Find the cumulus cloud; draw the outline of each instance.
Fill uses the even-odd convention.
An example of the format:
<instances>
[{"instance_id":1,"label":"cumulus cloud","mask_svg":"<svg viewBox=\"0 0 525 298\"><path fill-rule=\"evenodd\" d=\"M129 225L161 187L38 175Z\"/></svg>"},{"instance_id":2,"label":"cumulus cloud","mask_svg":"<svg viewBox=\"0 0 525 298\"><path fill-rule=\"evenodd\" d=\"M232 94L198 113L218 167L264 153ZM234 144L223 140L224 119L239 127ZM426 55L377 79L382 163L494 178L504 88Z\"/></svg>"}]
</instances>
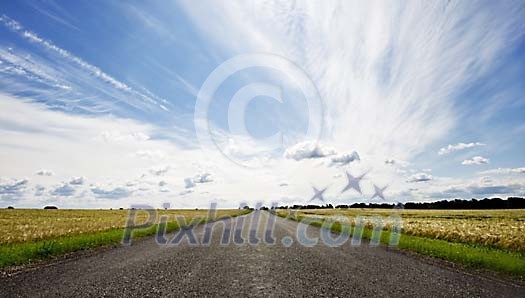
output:
<instances>
[{"instance_id":1,"label":"cumulus cloud","mask_svg":"<svg viewBox=\"0 0 525 298\"><path fill-rule=\"evenodd\" d=\"M388 164L393 165L397 162L393 159L387 159L386 161L385 159L385 164Z\"/></svg>"},{"instance_id":2,"label":"cumulus cloud","mask_svg":"<svg viewBox=\"0 0 525 298\"><path fill-rule=\"evenodd\" d=\"M464 160L462 163L462 165L476 165L487 164L491 161L489 159L481 156L475 156L470 159Z\"/></svg>"},{"instance_id":3,"label":"cumulus cloud","mask_svg":"<svg viewBox=\"0 0 525 298\"><path fill-rule=\"evenodd\" d=\"M154 167L149 170L149 172L153 175L160 176L166 174L170 169L170 167L168 166L161 166L157 167Z\"/></svg>"},{"instance_id":4,"label":"cumulus cloud","mask_svg":"<svg viewBox=\"0 0 525 298\"><path fill-rule=\"evenodd\" d=\"M360 157L356 151L351 152L353 153L345 153L334 156L331 159L332 164L346 165L354 161L359 161L360 159Z\"/></svg>"},{"instance_id":5,"label":"cumulus cloud","mask_svg":"<svg viewBox=\"0 0 525 298\"><path fill-rule=\"evenodd\" d=\"M340 165L338 166L346 165L354 161L360 161L360 156L355 150L350 153L338 153L334 148L323 145L318 143L312 142L302 142L287 148L289 149L285 150L284 157L288 159L293 159L299 161L305 159L312 159L332 157L330 159L329 165Z\"/></svg>"},{"instance_id":6,"label":"cumulus cloud","mask_svg":"<svg viewBox=\"0 0 525 298\"><path fill-rule=\"evenodd\" d=\"M85 182L85 178L83 177L76 177L72 178L69 182L69 184L74 185L83 185Z\"/></svg>"},{"instance_id":7,"label":"cumulus cloud","mask_svg":"<svg viewBox=\"0 0 525 298\"><path fill-rule=\"evenodd\" d=\"M337 154L336 150L332 148L321 145L314 142L303 142L295 145L285 150L284 157L290 159L294 159L298 161L304 159L321 158Z\"/></svg>"},{"instance_id":8,"label":"cumulus cloud","mask_svg":"<svg viewBox=\"0 0 525 298\"><path fill-rule=\"evenodd\" d=\"M4 181L0 179L0 198L5 199L14 199L19 198L23 195L25 191L29 181L27 179L19 180L15 180L11 179L10 181Z\"/></svg>"},{"instance_id":9,"label":"cumulus cloud","mask_svg":"<svg viewBox=\"0 0 525 298\"><path fill-rule=\"evenodd\" d=\"M422 173L417 173L408 177L407 182L411 183L426 182L432 180L433 178L431 174L420 172Z\"/></svg>"},{"instance_id":10,"label":"cumulus cloud","mask_svg":"<svg viewBox=\"0 0 525 298\"><path fill-rule=\"evenodd\" d=\"M194 177L193 180L196 183L205 183L212 182L213 180L210 173L201 173L203 174L199 174Z\"/></svg>"},{"instance_id":11,"label":"cumulus cloud","mask_svg":"<svg viewBox=\"0 0 525 298\"><path fill-rule=\"evenodd\" d=\"M51 176L55 174L52 171L44 169L38 171L34 174L41 176Z\"/></svg>"},{"instance_id":12,"label":"cumulus cloud","mask_svg":"<svg viewBox=\"0 0 525 298\"><path fill-rule=\"evenodd\" d=\"M163 187L167 185L167 182L165 181L161 181L157 184L161 187Z\"/></svg>"},{"instance_id":13,"label":"cumulus cloud","mask_svg":"<svg viewBox=\"0 0 525 298\"><path fill-rule=\"evenodd\" d=\"M213 180L210 173L203 173L201 174L195 175L194 177L190 178L184 178L185 188L192 188L196 186L196 184L199 184L213 182Z\"/></svg>"},{"instance_id":14,"label":"cumulus cloud","mask_svg":"<svg viewBox=\"0 0 525 298\"><path fill-rule=\"evenodd\" d=\"M185 186L185 188L191 188L195 187L195 183L194 183L192 178L185 178L184 180Z\"/></svg>"},{"instance_id":15,"label":"cumulus cloud","mask_svg":"<svg viewBox=\"0 0 525 298\"><path fill-rule=\"evenodd\" d=\"M478 174L484 175L499 174L525 174L525 167L520 167L522 168L500 168L483 171L478 172Z\"/></svg>"},{"instance_id":16,"label":"cumulus cloud","mask_svg":"<svg viewBox=\"0 0 525 298\"><path fill-rule=\"evenodd\" d=\"M73 196L75 193L75 188L74 188L68 184L64 183L64 184L58 187L51 191L51 195L56 196Z\"/></svg>"},{"instance_id":17,"label":"cumulus cloud","mask_svg":"<svg viewBox=\"0 0 525 298\"><path fill-rule=\"evenodd\" d=\"M35 189L35 191L34 195L36 196L40 196L44 195L46 187L45 189L45 187L40 185L36 185L34 189Z\"/></svg>"},{"instance_id":18,"label":"cumulus cloud","mask_svg":"<svg viewBox=\"0 0 525 298\"><path fill-rule=\"evenodd\" d=\"M117 199L129 197L132 193L132 191L127 189L123 187L118 187L111 189L104 189L100 187L93 187L95 188L91 188L91 192L98 198Z\"/></svg>"},{"instance_id":19,"label":"cumulus cloud","mask_svg":"<svg viewBox=\"0 0 525 298\"><path fill-rule=\"evenodd\" d=\"M441 148L438 152L438 155L445 155L455 151L458 151L463 150L469 148L480 146L484 146L485 144L477 142L473 142L469 143L461 143L453 144L455 145L450 144L446 147Z\"/></svg>"}]
</instances>

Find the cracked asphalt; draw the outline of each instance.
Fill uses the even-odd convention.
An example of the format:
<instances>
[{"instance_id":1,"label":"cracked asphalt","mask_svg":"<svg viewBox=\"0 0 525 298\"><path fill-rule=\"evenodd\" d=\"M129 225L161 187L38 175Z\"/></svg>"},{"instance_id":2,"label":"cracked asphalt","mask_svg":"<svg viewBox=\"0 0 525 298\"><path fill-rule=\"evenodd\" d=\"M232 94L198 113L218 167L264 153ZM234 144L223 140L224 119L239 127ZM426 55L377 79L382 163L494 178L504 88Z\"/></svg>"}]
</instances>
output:
<instances>
[{"instance_id":1,"label":"cracked asphalt","mask_svg":"<svg viewBox=\"0 0 525 298\"><path fill-rule=\"evenodd\" d=\"M202 241L207 228L212 231L210 245L190 245L185 238L179 245L159 246L153 237L136 241L130 246L121 246L111 249L101 249L84 256L52 262L4 276L0 278L0 297L240 297L525 297L525 288L519 284L453 268L444 264L427 259L413 256L385 246L371 247L364 240L361 246L351 246L350 241L338 247L325 246L322 241L310 248L297 243L296 230L303 225L293 221L277 217L261 210L247 215L198 226L193 231L198 240ZM241 235L247 242L251 229L261 241L258 245L233 243L235 227L243 227ZM277 240L273 245L262 243L267 235L263 224L274 221L273 237ZM310 240L320 238L321 228L310 226L306 230ZM221 244L224 227L232 226L229 244ZM283 245L283 239L292 240L291 245ZM260 221L258 227L252 224L253 219Z\"/></svg>"}]
</instances>

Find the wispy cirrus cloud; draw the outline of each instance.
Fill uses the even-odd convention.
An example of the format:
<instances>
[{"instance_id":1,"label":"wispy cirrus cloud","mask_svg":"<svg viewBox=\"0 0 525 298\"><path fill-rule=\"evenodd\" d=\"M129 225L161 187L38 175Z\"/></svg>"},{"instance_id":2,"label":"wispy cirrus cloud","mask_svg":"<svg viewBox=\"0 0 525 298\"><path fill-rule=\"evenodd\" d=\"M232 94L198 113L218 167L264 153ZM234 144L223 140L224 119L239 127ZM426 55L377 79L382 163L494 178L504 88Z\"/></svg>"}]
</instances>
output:
<instances>
[{"instance_id":1,"label":"wispy cirrus cloud","mask_svg":"<svg viewBox=\"0 0 525 298\"><path fill-rule=\"evenodd\" d=\"M518 12L513 13L514 9L522 6L515 2L503 5L479 4L464 2L413 3L392 3L378 5L373 2L293 2L272 1L256 2L230 1L228 6L210 4L206 11L188 2L181 2L183 8L205 36L223 51L235 54L254 50L275 53L300 65L313 80L318 88L325 103L325 140L329 145L346 150L357 150L362 156L373 155L384 160L392 156L408 161L424 150L426 146L444 137L457 123L457 111L453 110L456 96L498 66L501 61L499 57L517 44L519 34L524 27ZM227 37L231 34L240 37L235 40ZM474 54L472 49L482 49Z\"/></svg>"},{"instance_id":2,"label":"wispy cirrus cloud","mask_svg":"<svg viewBox=\"0 0 525 298\"><path fill-rule=\"evenodd\" d=\"M508 89L506 78L479 99L468 91L498 76L495 71L517 58L507 55L522 43L525 25L521 20L525 4L512 1L497 4L450 1L411 3L340 2L270 1L261 2L231 1L226 5L206 1L207 10L202 10L202 4L186 1L141 7L140 3L116 5L100 10L86 19L107 18L108 30L95 28L80 42L73 34L62 36L56 32L88 28L89 23L74 16L78 11L53 12L53 25L29 28L5 16L0 16L0 111L1 177L32 177L30 181L16 185L18 180L1 181L5 197L23 199L22 206L40 206L34 202L52 196L59 206L101 206L114 207L131 202L164 202L168 192L183 196L177 206L205 206L211 197L230 202L228 207L236 207L236 200L274 199L290 203L302 203L311 196L310 182L317 186L334 185L327 190L327 197L348 201L355 198L338 196L329 192L344 187L341 165L354 173L372 172L362 192L373 194L372 183L389 184L388 192L416 200L432 198L432 192L465 197L489 192L520 191L519 168L496 170L477 187L497 187L474 189L477 182L446 178L446 171L435 162L437 147L442 155L483 145L478 142L455 143L459 140L490 140L484 129L464 135L461 116L470 111L472 97L485 107L484 98ZM288 142L288 153L264 156L259 143L224 135L215 142L228 155L260 165L270 164L276 168L249 171L232 164L215 148L198 147L191 128L191 109L202 82L217 65L233 56L252 52L272 53L293 62L314 81L323 101L323 130L318 145ZM261 135L273 129L289 129L304 103L297 100L276 127L260 129ZM258 69L254 78L275 78L285 91L301 89L293 79L286 80L287 70L277 75L272 72L259 76ZM253 78L251 70L230 78L232 85L221 86L217 99ZM209 110L210 118L223 111L227 103L220 100ZM278 114L255 109L246 120ZM53 168L54 176L35 175L35 170ZM93 50L87 47L101 38L108 41ZM70 183L80 175L89 177L89 182ZM433 166L436 177L421 169ZM496 152L487 147L488 154L497 161ZM285 95L283 106L296 97ZM179 106L188 107L187 115L178 111ZM5 13L18 16L25 25L24 14ZM172 102L155 93L173 96ZM501 110L490 108L486 113L492 115ZM430 159L422 156L430 148ZM451 159L458 169L464 156L459 162ZM503 103L498 99L492 103L497 106ZM215 123L203 123L214 129ZM164 116L170 121L159 123ZM57 23L66 26L57 30Z\"/></svg>"},{"instance_id":3,"label":"wispy cirrus cloud","mask_svg":"<svg viewBox=\"0 0 525 298\"><path fill-rule=\"evenodd\" d=\"M99 112L116 111L121 104L140 111L151 113L169 112L171 104L166 100L157 96L150 92L140 92L127 84L115 78L102 70L70 52L56 45L51 41L43 38L36 33L26 28L21 24L5 15L0 15L0 23L23 39L34 45L38 46L42 51L42 58L34 53L30 55L22 50L14 49L0 49L0 61L7 65L0 69L0 76L5 75L4 79L12 82L13 76L22 78L25 80L14 80L8 91L15 93L24 89L32 90L48 97L56 97L46 99L64 104L71 103L71 97L81 98L73 102L76 109L81 109L85 112ZM44 56L52 57L52 63Z\"/></svg>"}]
</instances>

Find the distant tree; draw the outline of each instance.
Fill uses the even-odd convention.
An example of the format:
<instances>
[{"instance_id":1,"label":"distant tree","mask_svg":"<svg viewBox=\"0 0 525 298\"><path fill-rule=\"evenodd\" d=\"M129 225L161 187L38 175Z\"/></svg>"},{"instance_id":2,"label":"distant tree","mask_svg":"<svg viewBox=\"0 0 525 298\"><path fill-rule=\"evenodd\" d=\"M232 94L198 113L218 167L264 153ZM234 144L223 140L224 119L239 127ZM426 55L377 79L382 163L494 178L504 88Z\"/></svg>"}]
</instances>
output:
<instances>
[{"instance_id":1,"label":"distant tree","mask_svg":"<svg viewBox=\"0 0 525 298\"><path fill-rule=\"evenodd\" d=\"M8 206L7 209L16 209L12 206Z\"/></svg>"},{"instance_id":2,"label":"distant tree","mask_svg":"<svg viewBox=\"0 0 525 298\"><path fill-rule=\"evenodd\" d=\"M119 210L124 210L124 208L120 207Z\"/></svg>"},{"instance_id":3,"label":"distant tree","mask_svg":"<svg viewBox=\"0 0 525 298\"><path fill-rule=\"evenodd\" d=\"M56 206L52 206L48 205L50 206L45 206L44 209L58 209L58 207Z\"/></svg>"},{"instance_id":4,"label":"distant tree","mask_svg":"<svg viewBox=\"0 0 525 298\"><path fill-rule=\"evenodd\" d=\"M480 200L476 199L466 200L458 199L450 200L443 200L432 202L420 202L394 203L390 204L386 203L354 203L350 205L338 205L334 207L338 209L349 208L362 208L403 209L401 208L408 209L525 209L525 198L517 197L510 197L506 200L499 198L485 198ZM334 208L330 203L322 206L316 205L303 205L283 206L271 207L277 209L317 209Z\"/></svg>"}]
</instances>

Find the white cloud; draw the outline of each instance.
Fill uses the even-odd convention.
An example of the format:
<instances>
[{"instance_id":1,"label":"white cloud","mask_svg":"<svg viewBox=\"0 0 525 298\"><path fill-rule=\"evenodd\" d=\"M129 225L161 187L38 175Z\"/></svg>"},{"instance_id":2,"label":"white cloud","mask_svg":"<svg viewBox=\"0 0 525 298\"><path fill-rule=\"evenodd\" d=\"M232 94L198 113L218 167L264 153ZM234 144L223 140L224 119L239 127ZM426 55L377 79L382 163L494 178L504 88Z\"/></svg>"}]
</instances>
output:
<instances>
[{"instance_id":1,"label":"white cloud","mask_svg":"<svg viewBox=\"0 0 525 298\"><path fill-rule=\"evenodd\" d=\"M275 198L298 201L311 195L310 183L344 183L336 167L315 167L323 162L295 162L299 160L336 157L342 162L349 161L353 149L364 158L360 163L349 163L356 170L372 165L371 180L396 181L389 187L393 192L405 184L406 176L396 175L398 160L411 161L432 144L443 141L457 125L459 112L453 100L463 91L500 64L502 54L513 49L524 27L520 13L509 9L510 4L492 7L464 1L443 1L436 4L393 2L379 6L373 2L301 2L269 1L261 2L232 1L225 5L209 2L206 10L190 1L180 2L190 21L201 30L208 50L217 63L238 53L265 52L282 56L296 63L315 83L323 100L323 146L305 145L275 159L276 170L246 170L233 165L212 148L184 147L170 141L154 138L157 127L113 116L101 117L74 116L47 110L41 105L31 105L21 100L0 98L2 128L0 132L0 175L6 177L23 177L34 174L34 170L52 165L57 174L52 177L34 177L36 182L49 191L61 182L77 175L86 175L92 185L77 206L110 206L97 197L118 198L120 204L135 202L165 202L166 195L159 194L158 177L144 175L156 164L176 165L176 170L164 172L162 179L174 181L170 188L186 196L181 204L196 205L215 197L236 200ZM2 68L9 74L0 74L8 94L30 90L22 78L51 87L54 91L41 96L57 100L49 105L76 111L118 115L118 105L123 104L141 112L152 111L155 117L171 106L150 92L135 89L30 31L10 19L2 17L3 24L39 49L34 56L15 46L12 50L1 49ZM231 152L250 153L259 147L238 139L225 145ZM194 177L195 172L213 172L215 182L204 187L210 194L202 194L194 181L206 181L210 178ZM420 183L415 196L424 192L423 188L444 189L439 178L430 183ZM429 181L431 175L420 173L410 178L414 182ZM101 92L94 95L86 92L78 82L82 82ZM38 205L33 197L23 195L28 206ZM384 161L396 157L396 167L386 167ZM159 29L146 14L142 21ZM191 189L184 190L184 178L190 181ZM281 181L289 181L289 187L278 187ZM132 180L135 186L118 188ZM163 156L146 152L167 152ZM219 50L207 41L220 45ZM5 80L12 74L15 79Z\"/></svg>"},{"instance_id":2,"label":"white cloud","mask_svg":"<svg viewBox=\"0 0 525 298\"><path fill-rule=\"evenodd\" d=\"M10 200L17 199L23 196L28 184L28 180L26 179L19 180L11 179L5 181L2 179L0 179L0 198L3 199Z\"/></svg>"},{"instance_id":3,"label":"white cloud","mask_svg":"<svg viewBox=\"0 0 525 298\"><path fill-rule=\"evenodd\" d=\"M38 171L34 174L41 176L53 176L54 173L52 171L43 169Z\"/></svg>"},{"instance_id":4,"label":"white cloud","mask_svg":"<svg viewBox=\"0 0 525 298\"><path fill-rule=\"evenodd\" d=\"M446 147L441 148L438 152L438 155L445 155L455 151L458 151L479 146L484 146L485 144L477 142L473 142L471 143L460 143L452 145L450 144Z\"/></svg>"},{"instance_id":5,"label":"white cloud","mask_svg":"<svg viewBox=\"0 0 525 298\"><path fill-rule=\"evenodd\" d=\"M185 188L192 188L196 186L196 184L199 184L213 182L213 180L210 173L201 173L203 174L198 174L191 178L184 178Z\"/></svg>"},{"instance_id":6,"label":"white cloud","mask_svg":"<svg viewBox=\"0 0 525 298\"><path fill-rule=\"evenodd\" d=\"M184 181L185 184L185 188L191 188L195 187L195 184L192 178L185 178Z\"/></svg>"},{"instance_id":7,"label":"white cloud","mask_svg":"<svg viewBox=\"0 0 525 298\"><path fill-rule=\"evenodd\" d=\"M85 178L83 177L76 177L72 178L69 182L70 185L83 185L85 182Z\"/></svg>"},{"instance_id":8,"label":"white cloud","mask_svg":"<svg viewBox=\"0 0 525 298\"><path fill-rule=\"evenodd\" d=\"M150 137L146 134L142 132L130 132L124 133L121 131L105 131L100 134L101 139L102 139L106 142L131 142L135 141L139 142L148 140Z\"/></svg>"},{"instance_id":9,"label":"white cloud","mask_svg":"<svg viewBox=\"0 0 525 298\"><path fill-rule=\"evenodd\" d=\"M518 44L518 37L524 28L520 14L506 5L497 6L458 1L444 1L437 4L396 2L381 6L374 2L326 2L240 1L229 1L228 5L209 4L205 11L190 1L180 3L184 10L206 39L218 46L217 55L226 52L228 57L247 52L267 52L287 58L303 68L318 88L325 107L324 128L326 132L326 143L342 150L356 149L362 156L378 156L383 160L391 155L408 161L434 143L447 136L456 124L458 111L454 110L454 96L500 65L501 55ZM239 37L232 42L231 35Z\"/></svg>"},{"instance_id":10,"label":"white cloud","mask_svg":"<svg viewBox=\"0 0 525 298\"><path fill-rule=\"evenodd\" d=\"M50 192L51 195L56 196L64 196L68 197L69 196L73 196L75 193L75 188L74 188L68 184L64 183L63 185L57 187Z\"/></svg>"},{"instance_id":11,"label":"white cloud","mask_svg":"<svg viewBox=\"0 0 525 298\"><path fill-rule=\"evenodd\" d=\"M199 174L194 177L193 180L196 183L208 183L213 181L213 180L210 173L201 173L203 174Z\"/></svg>"},{"instance_id":12,"label":"white cloud","mask_svg":"<svg viewBox=\"0 0 525 298\"><path fill-rule=\"evenodd\" d=\"M422 182L426 182L432 180L433 180L433 178L431 174L420 172L422 173L417 173L408 177L407 182L412 183Z\"/></svg>"},{"instance_id":13,"label":"white cloud","mask_svg":"<svg viewBox=\"0 0 525 298\"><path fill-rule=\"evenodd\" d=\"M34 195L38 197L39 196L41 196L45 194L46 187L45 189L45 187L40 185L36 185L34 189L35 189L35 191Z\"/></svg>"},{"instance_id":14,"label":"white cloud","mask_svg":"<svg viewBox=\"0 0 525 298\"><path fill-rule=\"evenodd\" d=\"M489 159L481 156L475 156L470 159L464 160L462 163L462 165L476 165L487 164L491 161Z\"/></svg>"},{"instance_id":15,"label":"white cloud","mask_svg":"<svg viewBox=\"0 0 525 298\"><path fill-rule=\"evenodd\" d=\"M522 168L500 168L483 171L478 172L478 174L484 175L499 174L525 174L525 167L520 167Z\"/></svg>"},{"instance_id":16,"label":"white cloud","mask_svg":"<svg viewBox=\"0 0 525 298\"><path fill-rule=\"evenodd\" d=\"M393 159L386 159L385 162L385 164L388 164L393 165L397 162Z\"/></svg>"},{"instance_id":17,"label":"white cloud","mask_svg":"<svg viewBox=\"0 0 525 298\"><path fill-rule=\"evenodd\" d=\"M318 144L314 142L310 142L303 142L292 146L285 150L284 157L290 159L294 159L298 161L304 159L321 158L333 155L337 153L335 149Z\"/></svg>"},{"instance_id":18,"label":"white cloud","mask_svg":"<svg viewBox=\"0 0 525 298\"><path fill-rule=\"evenodd\" d=\"M158 166L150 169L149 171L152 175L161 176L167 173L170 169L170 167L168 166Z\"/></svg>"},{"instance_id":19,"label":"white cloud","mask_svg":"<svg viewBox=\"0 0 525 298\"><path fill-rule=\"evenodd\" d=\"M125 198L129 197L132 193L133 192L124 187L118 187L114 188L106 189L99 187L93 187L95 188L91 188L91 192L98 198L111 199L118 199Z\"/></svg>"},{"instance_id":20,"label":"white cloud","mask_svg":"<svg viewBox=\"0 0 525 298\"><path fill-rule=\"evenodd\" d=\"M464 186L458 186L450 187L440 191L429 194L431 198L435 198L448 199L453 198L466 199L474 197L475 198L482 198L494 196L499 196L503 197L508 196L521 196L525 195L525 184L514 183L512 184L484 185L473 184Z\"/></svg>"},{"instance_id":21,"label":"white cloud","mask_svg":"<svg viewBox=\"0 0 525 298\"><path fill-rule=\"evenodd\" d=\"M345 153L334 156L331 159L332 164L346 165L354 161L359 161L360 159L360 157L356 151L351 152L353 153Z\"/></svg>"},{"instance_id":22,"label":"white cloud","mask_svg":"<svg viewBox=\"0 0 525 298\"><path fill-rule=\"evenodd\" d=\"M25 78L27 82L19 80L13 86L17 85L21 90L30 88L29 82L35 82L45 84L50 89L46 92L38 90L56 98L52 99L68 104L71 98L63 98L64 91L75 91L75 99L81 93L83 98L90 97L89 101L77 101L78 108L88 111L107 112L109 108L117 107L112 100L117 99L121 102L142 111L169 112L171 105L168 101L155 95L150 92L142 93L123 82L111 76L102 70L70 52L39 36L34 32L24 28L21 24L5 15L0 15L0 23L23 39L47 52L47 55L38 55L34 53L28 55L23 52L18 53L12 49L10 53L0 50L0 58L9 62L10 66L0 70L0 74L9 70L16 70L19 77ZM93 93L88 94L93 87L99 91L98 96L93 97ZM19 90L10 89L15 93ZM48 56L53 56L50 60Z\"/></svg>"}]
</instances>

